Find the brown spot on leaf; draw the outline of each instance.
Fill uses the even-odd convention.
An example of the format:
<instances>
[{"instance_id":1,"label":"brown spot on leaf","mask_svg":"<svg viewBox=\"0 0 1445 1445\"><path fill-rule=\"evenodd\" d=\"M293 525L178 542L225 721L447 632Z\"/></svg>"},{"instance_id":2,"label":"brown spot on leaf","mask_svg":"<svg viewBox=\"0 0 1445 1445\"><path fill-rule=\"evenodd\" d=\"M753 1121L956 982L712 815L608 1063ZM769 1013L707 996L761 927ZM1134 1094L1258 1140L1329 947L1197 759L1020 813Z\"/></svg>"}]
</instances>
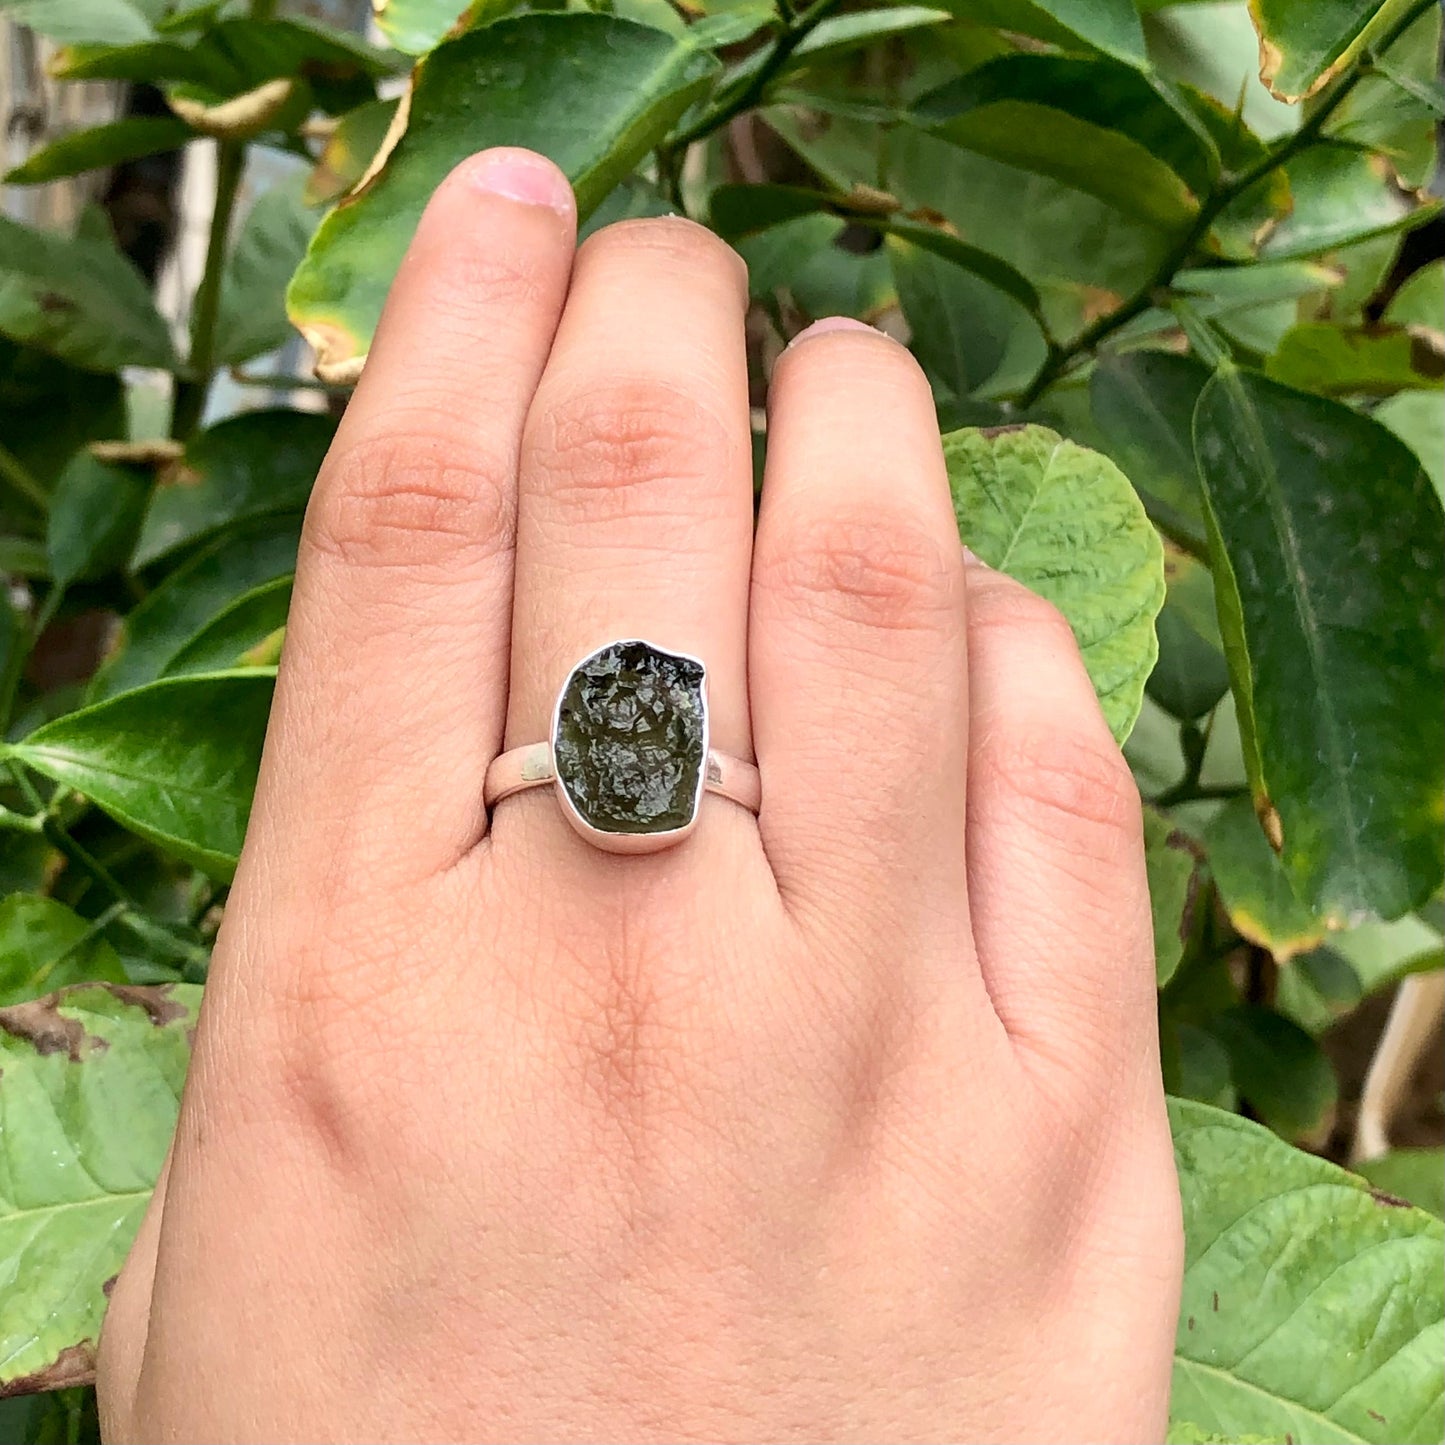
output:
<instances>
[{"instance_id":1,"label":"brown spot on leaf","mask_svg":"<svg viewBox=\"0 0 1445 1445\"><path fill-rule=\"evenodd\" d=\"M1019 422L978 429L989 440L1008 434L1027 430L1029 424Z\"/></svg>"},{"instance_id":2,"label":"brown spot on leaf","mask_svg":"<svg viewBox=\"0 0 1445 1445\"><path fill-rule=\"evenodd\" d=\"M1371 1188L1369 1192L1373 1200L1382 1207L1393 1208L1412 1208L1413 1206L1406 1200L1383 1190Z\"/></svg>"},{"instance_id":3,"label":"brown spot on leaf","mask_svg":"<svg viewBox=\"0 0 1445 1445\"><path fill-rule=\"evenodd\" d=\"M51 1364L37 1371L5 1381L0 1381L0 1398L43 1392L59 1389L93 1384L95 1376L95 1353L93 1341L87 1341L64 1348Z\"/></svg>"},{"instance_id":4,"label":"brown spot on leaf","mask_svg":"<svg viewBox=\"0 0 1445 1445\"><path fill-rule=\"evenodd\" d=\"M1194 1331L1196 1324L1195 1317L1191 1315L1187 1317L1187 1328L1190 1332Z\"/></svg>"},{"instance_id":5,"label":"brown spot on leaf","mask_svg":"<svg viewBox=\"0 0 1445 1445\"><path fill-rule=\"evenodd\" d=\"M1256 814L1272 849L1277 854L1282 852L1284 840L1282 821L1278 812L1268 798L1257 798L1254 802Z\"/></svg>"},{"instance_id":6,"label":"brown spot on leaf","mask_svg":"<svg viewBox=\"0 0 1445 1445\"><path fill-rule=\"evenodd\" d=\"M1212 1292L1212 1297L1211 1306L1213 1312L1218 1313L1220 1308L1220 1304L1218 1290Z\"/></svg>"},{"instance_id":7,"label":"brown spot on leaf","mask_svg":"<svg viewBox=\"0 0 1445 1445\"><path fill-rule=\"evenodd\" d=\"M79 1061L81 1048L88 1036L78 1020L62 1017L56 1010L64 995L53 994L46 997L0 1009L0 1030L28 1044L41 1056L64 1052L73 1061ZM54 1388L49 1385L36 1388Z\"/></svg>"},{"instance_id":8,"label":"brown spot on leaf","mask_svg":"<svg viewBox=\"0 0 1445 1445\"><path fill-rule=\"evenodd\" d=\"M247 139L265 130L291 100L299 81L292 77L281 77L266 82L242 94L213 105L182 94L173 94L168 97L169 106L177 116L202 134L222 139Z\"/></svg>"},{"instance_id":9,"label":"brown spot on leaf","mask_svg":"<svg viewBox=\"0 0 1445 1445\"><path fill-rule=\"evenodd\" d=\"M172 438L153 438L139 441L107 440L91 442L89 452L96 460L110 464L155 467L160 468L176 461L184 452L182 444ZM162 475L161 480L164 485L166 478Z\"/></svg>"},{"instance_id":10,"label":"brown spot on leaf","mask_svg":"<svg viewBox=\"0 0 1445 1445\"><path fill-rule=\"evenodd\" d=\"M414 71L407 88L401 95L383 139L372 159L355 184L337 204L338 209L355 202L374 182L407 129L411 101L418 68Z\"/></svg>"},{"instance_id":11,"label":"brown spot on leaf","mask_svg":"<svg viewBox=\"0 0 1445 1445\"><path fill-rule=\"evenodd\" d=\"M69 297L53 292L43 292L38 294L36 299L39 309L46 314L72 311L76 309L75 304Z\"/></svg>"},{"instance_id":12,"label":"brown spot on leaf","mask_svg":"<svg viewBox=\"0 0 1445 1445\"><path fill-rule=\"evenodd\" d=\"M900 209L901 203L896 196L887 191L864 184L856 181L847 196L846 207L851 213L865 215L891 215Z\"/></svg>"},{"instance_id":13,"label":"brown spot on leaf","mask_svg":"<svg viewBox=\"0 0 1445 1445\"><path fill-rule=\"evenodd\" d=\"M102 1286L102 1292L105 1298L109 1301L118 1278L118 1274L112 1276L105 1280Z\"/></svg>"},{"instance_id":14,"label":"brown spot on leaf","mask_svg":"<svg viewBox=\"0 0 1445 1445\"><path fill-rule=\"evenodd\" d=\"M180 487L185 488L199 485L204 479L204 473L188 465L182 460L177 459L164 467L157 476L157 485L163 488Z\"/></svg>"},{"instance_id":15,"label":"brown spot on leaf","mask_svg":"<svg viewBox=\"0 0 1445 1445\"><path fill-rule=\"evenodd\" d=\"M1386 1417L1372 1409L1367 1409L1366 1413L1373 1419L1379 1423L1383 1424L1387 1423Z\"/></svg>"},{"instance_id":16,"label":"brown spot on leaf","mask_svg":"<svg viewBox=\"0 0 1445 1445\"><path fill-rule=\"evenodd\" d=\"M124 1003L143 1009L154 1026L161 1027L187 1016L188 1009L172 997L173 985L167 984L148 986L113 984L107 990Z\"/></svg>"}]
</instances>

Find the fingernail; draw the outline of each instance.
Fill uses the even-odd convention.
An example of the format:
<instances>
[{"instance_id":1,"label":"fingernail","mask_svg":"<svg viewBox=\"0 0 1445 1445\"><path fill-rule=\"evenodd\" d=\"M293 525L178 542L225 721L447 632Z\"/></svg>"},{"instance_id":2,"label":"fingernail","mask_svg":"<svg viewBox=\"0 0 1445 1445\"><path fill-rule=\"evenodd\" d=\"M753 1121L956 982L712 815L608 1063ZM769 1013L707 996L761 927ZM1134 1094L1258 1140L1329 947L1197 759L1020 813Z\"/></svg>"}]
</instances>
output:
<instances>
[{"instance_id":1,"label":"fingernail","mask_svg":"<svg viewBox=\"0 0 1445 1445\"><path fill-rule=\"evenodd\" d=\"M970 567L986 568L987 564L971 549L965 544L962 549L965 566Z\"/></svg>"},{"instance_id":2,"label":"fingernail","mask_svg":"<svg viewBox=\"0 0 1445 1445\"><path fill-rule=\"evenodd\" d=\"M814 322L793 337L789 344L790 348L802 342L831 332L854 331L865 332L877 335L883 334L875 328L861 321L845 316L825 317Z\"/></svg>"},{"instance_id":3,"label":"fingernail","mask_svg":"<svg viewBox=\"0 0 1445 1445\"><path fill-rule=\"evenodd\" d=\"M558 168L550 161L536 153L522 148L500 147L480 153L472 159L469 178L474 186L481 191L525 204L544 206L569 219L575 214L575 203L571 186Z\"/></svg>"}]
</instances>

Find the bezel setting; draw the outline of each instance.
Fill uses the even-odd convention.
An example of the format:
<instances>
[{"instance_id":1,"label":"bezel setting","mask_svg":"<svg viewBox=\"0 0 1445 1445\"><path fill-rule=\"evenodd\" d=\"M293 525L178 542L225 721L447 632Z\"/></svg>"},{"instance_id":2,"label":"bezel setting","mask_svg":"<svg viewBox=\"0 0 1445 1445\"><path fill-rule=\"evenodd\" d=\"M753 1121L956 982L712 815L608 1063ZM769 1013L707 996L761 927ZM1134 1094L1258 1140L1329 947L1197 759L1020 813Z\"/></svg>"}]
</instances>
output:
<instances>
[{"instance_id":1,"label":"bezel setting","mask_svg":"<svg viewBox=\"0 0 1445 1445\"><path fill-rule=\"evenodd\" d=\"M706 664L699 658L637 637L613 640L591 650L570 670L557 695L552 714L551 743L555 787L565 816L574 829L590 844L608 852L631 854L659 851L682 841L696 826L708 776L710 733ZM661 682L667 688L683 687L697 702L701 736L688 747L693 756L682 761L687 773L670 789L668 813L678 814L686 804L682 821L660 828L649 827L644 819L635 827L607 827L595 813L589 816L584 802L574 798L568 780L587 764L568 760L567 722L579 713L572 696L595 682L587 672L614 654L622 666L628 653L635 651L660 674L670 667L679 670L684 676ZM588 725L595 729L599 724L594 717ZM643 777L639 787L648 787Z\"/></svg>"}]
</instances>

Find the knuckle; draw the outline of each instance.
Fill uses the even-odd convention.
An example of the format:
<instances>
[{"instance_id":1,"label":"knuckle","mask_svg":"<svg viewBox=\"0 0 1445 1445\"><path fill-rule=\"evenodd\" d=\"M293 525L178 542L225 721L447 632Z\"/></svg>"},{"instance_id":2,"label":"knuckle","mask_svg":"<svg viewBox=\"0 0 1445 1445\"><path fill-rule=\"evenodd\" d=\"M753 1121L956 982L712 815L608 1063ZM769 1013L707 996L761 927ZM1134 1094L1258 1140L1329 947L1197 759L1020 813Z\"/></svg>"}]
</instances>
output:
<instances>
[{"instance_id":1,"label":"knuckle","mask_svg":"<svg viewBox=\"0 0 1445 1445\"><path fill-rule=\"evenodd\" d=\"M574 505L593 515L630 514L646 504L632 495L700 478L731 446L728 430L709 405L684 391L653 378L620 378L566 386L539 398L538 421L529 436L529 457L545 492L564 506Z\"/></svg>"},{"instance_id":2,"label":"knuckle","mask_svg":"<svg viewBox=\"0 0 1445 1445\"><path fill-rule=\"evenodd\" d=\"M1113 859L1141 845L1142 811L1138 790L1124 757L1103 728L1073 729L1065 726L1036 724L981 739L977 751L981 785L995 796L1004 797L1058 841L1066 841L1091 856Z\"/></svg>"},{"instance_id":3,"label":"knuckle","mask_svg":"<svg viewBox=\"0 0 1445 1445\"><path fill-rule=\"evenodd\" d=\"M352 565L407 568L482 562L511 545L516 504L509 468L479 450L452 443L424 424L361 439L327 463L307 511L306 538L317 549Z\"/></svg>"},{"instance_id":4,"label":"knuckle","mask_svg":"<svg viewBox=\"0 0 1445 1445\"><path fill-rule=\"evenodd\" d=\"M955 613L962 573L955 543L919 521L872 511L824 515L791 529L791 535L762 565L762 586L782 597L791 609L833 618L840 615L869 629L893 633L935 629Z\"/></svg>"},{"instance_id":5,"label":"knuckle","mask_svg":"<svg viewBox=\"0 0 1445 1445\"><path fill-rule=\"evenodd\" d=\"M657 217L620 221L603 228L587 239L580 249L579 260L609 253L616 248L624 248L634 261L640 252L663 265L694 273L700 270L732 279L746 288L746 266L737 252L707 227L682 217Z\"/></svg>"},{"instance_id":6,"label":"knuckle","mask_svg":"<svg viewBox=\"0 0 1445 1445\"><path fill-rule=\"evenodd\" d=\"M1077 653L1078 647L1071 625L1058 608L1023 584L1000 573L990 573L970 580L969 599L969 626L971 632L1004 631L1028 635L1042 648L1055 655Z\"/></svg>"}]
</instances>

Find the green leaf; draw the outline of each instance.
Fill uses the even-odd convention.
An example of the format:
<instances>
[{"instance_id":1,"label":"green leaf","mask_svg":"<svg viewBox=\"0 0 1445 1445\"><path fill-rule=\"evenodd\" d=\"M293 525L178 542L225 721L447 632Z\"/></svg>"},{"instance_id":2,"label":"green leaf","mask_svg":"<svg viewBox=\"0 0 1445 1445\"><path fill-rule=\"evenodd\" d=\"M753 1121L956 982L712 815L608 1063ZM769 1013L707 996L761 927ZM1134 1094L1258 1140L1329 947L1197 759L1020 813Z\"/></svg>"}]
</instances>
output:
<instances>
[{"instance_id":1,"label":"green leaf","mask_svg":"<svg viewBox=\"0 0 1445 1445\"><path fill-rule=\"evenodd\" d=\"M277 189L261 195L250 210L223 269L215 358L218 365L237 365L285 344L294 334L285 310L283 291L303 257L317 220L289 190Z\"/></svg>"},{"instance_id":2,"label":"green leaf","mask_svg":"<svg viewBox=\"0 0 1445 1445\"><path fill-rule=\"evenodd\" d=\"M47 548L51 574L56 583L65 586L78 580L122 570L139 531L151 487L151 474L146 467L105 464L84 451L76 455L59 478L53 496L48 525Z\"/></svg>"},{"instance_id":3,"label":"green leaf","mask_svg":"<svg viewBox=\"0 0 1445 1445\"><path fill-rule=\"evenodd\" d=\"M1380 0L1250 0L1249 8L1260 37L1261 78L1276 97L1293 103L1313 93L1334 75L1338 65L1380 9Z\"/></svg>"},{"instance_id":4,"label":"green leaf","mask_svg":"<svg viewBox=\"0 0 1445 1445\"><path fill-rule=\"evenodd\" d=\"M1078 333L1099 303L1114 304L1148 280L1162 257L1167 240L1157 229L1132 221L1099 200L1045 177L962 149L910 125L887 130L816 109L827 102L811 100L805 112L774 105L765 112L766 122L839 191L847 194L858 184L886 191L898 199L902 212L940 215L962 242L1007 261L1038 289L1053 333L1063 339Z\"/></svg>"},{"instance_id":5,"label":"green leaf","mask_svg":"<svg viewBox=\"0 0 1445 1445\"><path fill-rule=\"evenodd\" d=\"M1042 427L1030 425L988 432L965 428L942 439L956 511L964 542L987 564L1016 578L1059 608L1072 626L1105 716L1117 740L1127 737L1140 708L1144 683L1158 655L1153 623L1165 596L1161 543L1130 484L1111 461Z\"/></svg>"},{"instance_id":6,"label":"green leaf","mask_svg":"<svg viewBox=\"0 0 1445 1445\"><path fill-rule=\"evenodd\" d=\"M1415 457L1380 425L1337 403L1290 390L1253 373L1223 370L1203 389L1195 419L1196 451L1210 510L1215 582L1255 807L1282 836L1283 865L1302 902L1336 929L1370 916L1396 917L1434 892L1445 866L1440 820L1445 763L1439 744L1445 681L1445 585L1439 565L1445 534L1439 499Z\"/></svg>"},{"instance_id":7,"label":"green leaf","mask_svg":"<svg viewBox=\"0 0 1445 1445\"><path fill-rule=\"evenodd\" d=\"M390 44L407 55L420 56L433 49L453 30L470 28L513 7L505 0L373 0L377 25Z\"/></svg>"},{"instance_id":8,"label":"green leaf","mask_svg":"<svg viewBox=\"0 0 1445 1445\"><path fill-rule=\"evenodd\" d=\"M1275 1008L1317 1039L1360 1003L1364 996L1362 980L1348 961L1332 947L1322 947L1294 959L1287 968L1279 969Z\"/></svg>"},{"instance_id":9,"label":"green leaf","mask_svg":"<svg viewBox=\"0 0 1445 1445\"><path fill-rule=\"evenodd\" d=\"M891 5L880 8L830 17L815 26L796 47L780 75L774 78L773 84L814 61L864 47L888 38L939 25L951 19L950 11L915 5ZM768 50L758 49L727 72L726 85L732 88L748 83L767 61ZM719 44L703 27L712 25L731 14L727 12L690 29L689 33L695 42L715 46ZM776 19L776 11L769 7L767 19Z\"/></svg>"},{"instance_id":10,"label":"green leaf","mask_svg":"<svg viewBox=\"0 0 1445 1445\"><path fill-rule=\"evenodd\" d=\"M226 532L179 567L125 617L115 649L91 680L90 699L108 698L159 678L183 647L240 596L261 584L294 572L300 526L300 516L286 514Z\"/></svg>"},{"instance_id":11,"label":"green leaf","mask_svg":"<svg viewBox=\"0 0 1445 1445\"><path fill-rule=\"evenodd\" d=\"M1392 1207L1336 1166L1291 1148L1254 1123L1198 1103L1169 1101L1184 1213L1186 1261L1170 1408L1171 1418L1236 1441L1251 1434L1317 1445L1407 1445L1438 1441L1445 1432L1439 1363L1445 1344L1445 1225L1418 1210Z\"/></svg>"},{"instance_id":12,"label":"green leaf","mask_svg":"<svg viewBox=\"0 0 1445 1445\"><path fill-rule=\"evenodd\" d=\"M1415 271L1399 288L1386 307L1385 320L1402 326L1415 325L1438 330L1445 325L1445 262L1437 261Z\"/></svg>"},{"instance_id":13,"label":"green leaf","mask_svg":"<svg viewBox=\"0 0 1445 1445\"><path fill-rule=\"evenodd\" d=\"M888 236L887 248L899 302L910 329L912 349L931 379L954 397L967 397L991 381L995 391L1016 388L1031 380L1046 356L1046 343L1036 317L1037 297L1033 311L970 267L966 267L895 233ZM985 263L993 260L984 253L976 253ZM970 249L955 241L967 258Z\"/></svg>"},{"instance_id":14,"label":"green leaf","mask_svg":"<svg viewBox=\"0 0 1445 1445\"><path fill-rule=\"evenodd\" d=\"M99 981L125 983L126 975L112 947L96 933L92 924L52 898L17 892L0 901L0 1007L6 1007L76 983Z\"/></svg>"},{"instance_id":15,"label":"green leaf","mask_svg":"<svg viewBox=\"0 0 1445 1445\"><path fill-rule=\"evenodd\" d=\"M1395 326L1341 327L1327 322L1311 322L1292 327L1266 362L1267 375L1280 382L1324 395L1389 394L1406 388L1438 391L1445 372L1445 334L1411 331Z\"/></svg>"},{"instance_id":16,"label":"green leaf","mask_svg":"<svg viewBox=\"0 0 1445 1445\"><path fill-rule=\"evenodd\" d=\"M156 310L144 278L111 242L80 236L70 238L31 229L0 216L0 333L54 354L76 366L93 371L112 371L127 365L173 368L175 357L167 327Z\"/></svg>"},{"instance_id":17,"label":"green leaf","mask_svg":"<svg viewBox=\"0 0 1445 1445\"><path fill-rule=\"evenodd\" d=\"M302 198L306 206L317 206L335 201L351 189L361 178L382 146L400 103L393 99L368 101L345 114L325 141L315 166L306 181Z\"/></svg>"},{"instance_id":18,"label":"green leaf","mask_svg":"<svg viewBox=\"0 0 1445 1445\"><path fill-rule=\"evenodd\" d=\"M1433 971L1443 966L1441 933L1417 916L1408 915L1391 923L1368 924L1335 937L1331 944L1349 963L1358 975L1364 995L1377 993L1413 973Z\"/></svg>"},{"instance_id":19,"label":"green leaf","mask_svg":"<svg viewBox=\"0 0 1445 1445\"><path fill-rule=\"evenodd\" d=\"M1188 225L1219 164L1204 129L1165 99L1148 78L1126 66L1103 60L1018 53L990 60L922 97L910 112L913 122L963 148L1042 174L1100 198L1130 216L1165 229Z\"/></svg>"},{"instance_id":20,"label":"green leaf","mask_svg":"<svg viewBox=\"0 0 1445 1445\"><path fill-rule=\"evenodd\" d=\"M78 448L88 440L123 435L125 427L124 395L118 378L74 367L42 351L17 345L0 336L0 439L27 470L47 491Z\"/></svg>"},{"instance_id":21,"label":"green leaf","mask_svg":"<svg viewBox=\"0 0 1445 1445\"><path fill-rule=\"evenodd\" d=\"M1042 39L1066 48L1076 48L1079 41L1105 54L1139 67L1148 67L1143 31L1131 0L950 0L949 8L959 16L975 22Z\"/></svg>"},{"instance_id":22,"label":"green leaf","mask_svg":"<svg viewBox=\"0 0 1445 1445\"><path fill-rule=\"evenodd\" d=\"M1332 1122L1338 1099L1338 1085L1332 1066L1315 1040L1297 1024L1271 1009L1243 1004L1213 1017L1209 1026L1229 1052L1232 1078L1243 1098L1262 1121L1289 1140L1319 1142Z\"/></svg>"},{"instance_id":23,"label":"green leaf","mask_svg":"<svg viewBox=\"0 0 1445 1445\"><path fill-rule=\"evenodd\" d=\"M1194 933L1203 852L1197 844L1156 809L1146 808L1144 814L1146 861L1153 919L1157 985L1162 988L1174 974L1180 963L1185 945Z\"/></svg>"},{"instance_id":24,"label":"green leaf","mask_svg":"<svg viewBox=\"0 0 1445 1445\"><path fill-rule=\"evenodd\" d=\"M1416 1148L1396 1150L1377 1158L1355 1164L1355 1171L1372 1186L1428 1212L1438 1218L1445 1217L1445 1148Z\"/></svg>"},{"instance_id":25,"label":"green leaf","mask_svg":"<svg viewBox=\"0 0 1445 1445\"><path fill-rule=\"evenodd\" d=\"M1228 801L1205 828L1205 841L1218 894L1233 925L1245 939L1268 950L1279 964L1318 946L1327 933L1325 921L1301 904L1280 861L1268 843L1248 797Z\"/></svg>"},{"instance_id":26,"label":"green leaf","mask_svg":"<svg viewBox=\"0 0 1445 1445\"><path fill-rule=\"evenodd\" d=\"M89 1381L108 1287L117 1275L137 1230L172 1136L201 989L172 984L154 989L80 987L0 1011L0 1282L0 1393L45 1389Z\"/></svg>"},{"instance_id":27,"label":"green leaf","mask_svg":"<svg viewBox=\"0 0 1445 1445\"><path fill-rule=\"evenodd\" d=\"M210 427L188 443L182 462L165 472L153 497L131 562L136 570L143 568L236 522L302 510L334 434L335 422L327 416L279 409L239 414Z\"/></svg>"},{"instance_id":28,"label":"green leaf","mask_svg":"<svg viewBox=\"0 0 1445 1445\"><path fill-rule=\"evenodd\" d=\"M1350 147L1319 144L1306 149L1283 166L1294 205L1287 216L1270 230L1259 251L1268 260L1310 256L1421 224L1439 209L1438 204L1412 205L1392 184L1384 166L1368 154Z\"/></svg>"},{"instance_id":29,"label":"green leaf","mask_svg":"<svg viewBox=\"0 0 1445 1445\"><path fill-rule=\"evenodd\" d=\"M1371 413L1375 420L1390 430L1411 448L1436 486L1437 492L1445 500L1445 410L1438 395L1431 393L1402 393L1383 402Z\"/></svg>"},{"instance_id":30,"label":"green leaf","mask_svg":"<svg viewBox=\"0 0 1445 1445\"><path fill-rule=\"evenodd\" d=\"M5 0L0 9L12 22L27 26L47 38L61 42L84 42L109 45L125 45L154 38L154 23L170 6L155 0Z\"/></svg>"},{"instance_id":31,"label":"green leaf","mask_svg":"<svg viewBox=\"0 0 1445 1445\"><path fill-rule=\"evenodd\" d=\"M1441 30L1440 7L1431 5L1384 54L1370 54L1370 72L1361 77L1329 120L1325 133L1386 156L1406 189L1417 190L1427 185L1436 165L1435 125L1445 112L1445 87L1440 82L1438 59ZM1378 19L1388 23L1398 11L1398 4L1381 5Z\"/></svg>"},{"instance_id":32,"label":"green leaf","mask_svg":"<svg viewBox=\"0 0 1445 1445\"><path fill-rule=\"evenodd\" d=\"M1089 385L1094 420L1109 451L1139 491L1150 517L1161 529L1197 550L1205 544L1206 532L1191 435L1192 419L1198 398L1210 371L1193 357L1151 350L1104 356L1095 368Z\"/></svg>"},{"instance_id":33,"label":"green leaf","mask_svg":"<svg viewBox=\"0 0 1445 1445\"><path fill-rule=\"evenodd\" d=\"M805 321L839 313L873 321L896 300L887 252L882 248L860 255L840 244L848 224L830 215L814 214L779 224L737 241L736 248L748 267L750 294L759 299L771 299L784 290Z\"/></svg>"},{"instance_id":34,"label":"green leaf","mask_svg":"<svg viewBox=\"0 0 1445 1445\"><path fill-rule=\"evenodd\" d=\"M272 693L273 672L253 670L165 679L45 723L7 752L39 773L83 794L124 827L181 859L226 882L232 876L245 833Z\"/></svg>"},{"instance_id":35,"label":"green leaf","mask_svg":"<svg viewBox=\"0 0 1445 1445\"><path fill-rule=\"evenodd\" d=\"M1200 1026L1173 1017L1166 1012L1161 1015L1161 1052L1165 1085L1170 1094L1231 1110L1237 1108L1238 1096L1233 1085L1228 1054L1220 1040Z\"/></svg>"},{"instance_id":36,"label":"green leaf","mask_svg":"<svg viewBox=\"0 0 1445 1445\"><path fill-rule=\"evenodd\" d=\"M244 594L219 613L166 663L164 676L177 676L251 665L264 665L265 658L250 655L264 650L272 637L285 627L292 593L292 578L288 576L261 585Z\"/></svg>"},{"instance_id":37,"label":"green leaf","mask_svg":"<svg viewBox=\"0 0 1445 1445\"><path fill-rule=\"evenodd\" d=\"M780 17L772 0L741 0L741 2L694 21L689 28L690 37L696 44L715 50L740 43L775 25Z\"/></svg>"},{"instance_id":38,"label":"green leaf","mask_svg":"<svg viewBox=\"0 0 1445 1445\"><path fill-rule=\"evenodd\" d=\"M68 134L35 152L21 165L11 170L3 179L9 184L33 184L76 175L179 148L192 136L191 128L184 122L174 117L135 117Z\"/></svg>"},{"instance_id":39,"label":"green leaf","mask_svg":"<svg viewBox=\"0 0 1445 1445\"><path fill-rule=\"evenodd\" d=\"M1195 721L1211 711L1229 690L1229 676L1217 624L1214 590L1208 569L1191 556L1166 547L1165 565L1168 596L1156 624L1160 655L1146 685L1147 695L1180 721Z\"/></svg>"},{"instance_id":40,"label":"green leaf","mask_svg":"<svg viewBox=\"0 0 1445 1445\"><path fill-rule=\"evenodd\" d=\"M318 371L329 376L352 374L367 350L388 287L429 195L450 169L475 150L498 145L526 146L550 156L571 178L583 218L622 180L705 90L718 68L717 60L685 39L611 17L584 13L532 14L506 19L438 46L416 69L406 128L369 186L326 217L291 285L287 305L293 321L318 351ZM487 106L475 105L478 92L490 96Z\"/></svg>"}]
</instances>

